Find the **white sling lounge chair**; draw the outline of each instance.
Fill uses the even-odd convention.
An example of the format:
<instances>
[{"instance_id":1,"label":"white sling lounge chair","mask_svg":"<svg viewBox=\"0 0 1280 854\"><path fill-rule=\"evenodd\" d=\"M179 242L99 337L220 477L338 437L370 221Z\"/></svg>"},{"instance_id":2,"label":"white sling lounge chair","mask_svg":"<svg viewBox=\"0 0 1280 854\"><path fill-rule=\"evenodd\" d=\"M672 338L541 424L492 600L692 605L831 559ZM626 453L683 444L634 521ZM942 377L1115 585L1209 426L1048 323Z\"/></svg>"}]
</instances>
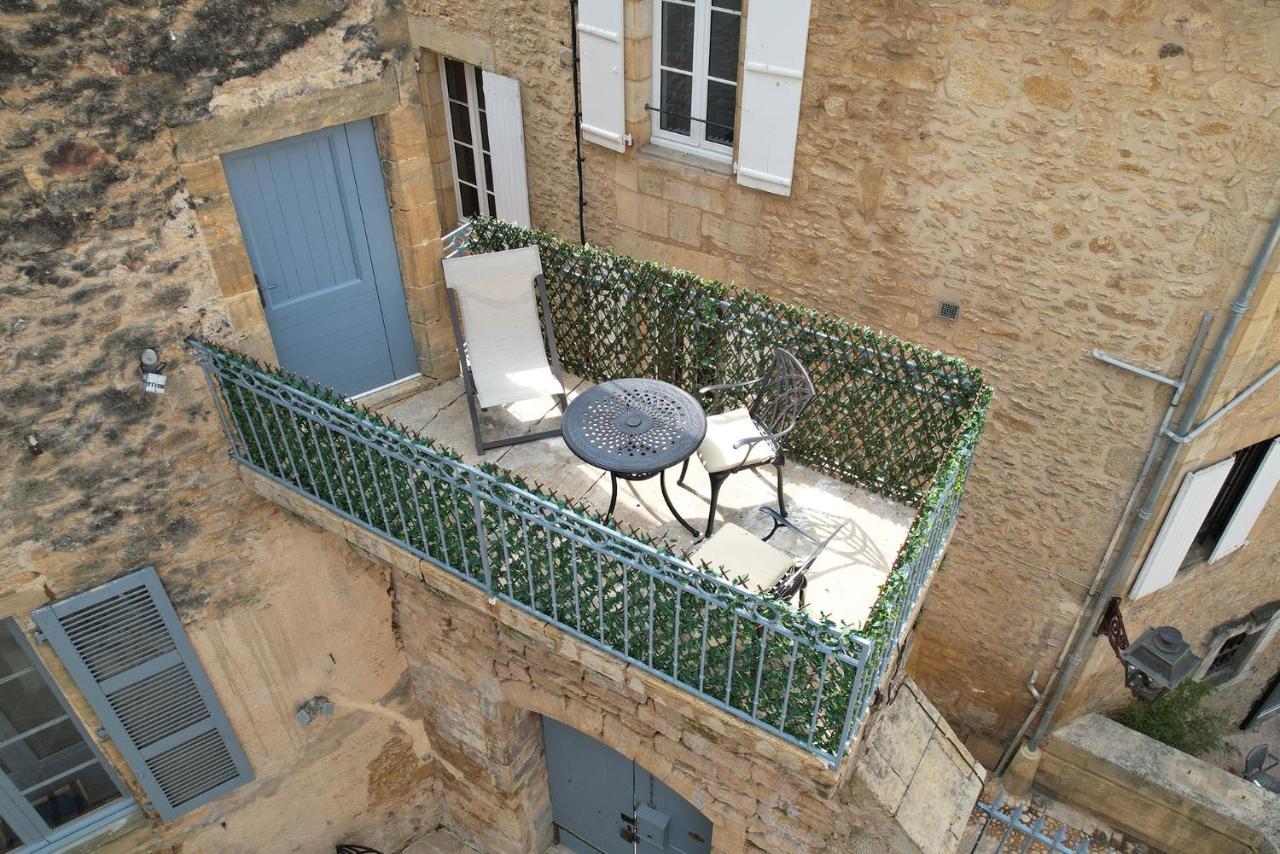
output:
<instances>
[{"instance_id":1,"label":"white sling lounge chair","mask_svg":"<svg viewBox=\"0 0 1280 854\"><path fill-rule=\"evenodd\" d=\"M479 410L540 397L554 397L563 413L566 403L559 356L549 311L545 284L536 246L453 258L443 260L449 306L478 454L494 448L561 435L559 429L486 441L481 432Z\"/></svg>"}]
</instances>

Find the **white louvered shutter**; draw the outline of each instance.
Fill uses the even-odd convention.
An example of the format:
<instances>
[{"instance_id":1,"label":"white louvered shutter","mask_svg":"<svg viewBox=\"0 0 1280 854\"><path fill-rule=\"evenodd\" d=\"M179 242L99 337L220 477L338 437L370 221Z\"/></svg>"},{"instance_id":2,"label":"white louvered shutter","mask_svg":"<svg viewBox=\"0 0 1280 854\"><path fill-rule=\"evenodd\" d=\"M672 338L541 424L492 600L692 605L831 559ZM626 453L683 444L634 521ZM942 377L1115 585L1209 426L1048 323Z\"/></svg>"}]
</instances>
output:
<instances>
[{"instance_id":1,"label":"white louvered shutter","mask_svg":"<svg viewBox=\"0 0 1280 854\"><path fill-rule=\"evenodd\" d=\"M1280 480L1280 439L1274 439L1271 443L1262 461L1217 543L1209 559L1212 563L1242 547L1247 541L1251 530Z\"/></svg>"},{"instance_id":2,"label":"white louvered shutter","mask_svg":"<svg viewBox=\"0 0 1280 854\"><path fill-rule=\"evenodd\" d=\"M496 217L525 227L531 226L530 220L522 110L519 84L517 80L482 70L486 116L490 139L490 153L493 170L493 189L496 199Z\"/></svg>"},{"instance_id":3,"label":"white louvered shutter","mask_svg":"<svg viewBox=\"0 0 1280 854\"><path fill-rule=\"evenodd\" d=\"M620 152L625 151L625 97L623 19L623 0L579 0L579 18L577 27L580 59L581 131L583 139Z\"/></svg>"},{"instance_id":4,"label":"white louvered shutter","mask_svg":"<svg viewBox=\"0 0 1280 854\"><path fill-rule=\"evenodd\" d=\"M1230 471L1234 456L1213 465L1186 475L1172 503L1154 543L1130 592L1131 598L1137 599L1165 586L1172 581L1191 547L1200 527Z\"/></svg>"},{"instance_id":5,"label":"white louvered shutter","mask_svg":"<svg viewBox=\"0 0 1280 854\"><path fill-rule=\"evenodd\" d=\"M134 773L163 821L169 821L224 794L252 779L252 771L153 567L146 567L94 589L37 610L32 617L101 721L106 732Z\"/></svg>"},{"instance_id":6,"label":"white louvered shutter","mask_svg":"<svg viewBox=\"0 0 1280 854\"><path fill-rule=\"evenodd\" d=\"M737 180L741 184L781 195L790 195L799 118L810 8L810 0L752 0L746 12L746 35L737 166Z\"/></svg>"}]
</instances>

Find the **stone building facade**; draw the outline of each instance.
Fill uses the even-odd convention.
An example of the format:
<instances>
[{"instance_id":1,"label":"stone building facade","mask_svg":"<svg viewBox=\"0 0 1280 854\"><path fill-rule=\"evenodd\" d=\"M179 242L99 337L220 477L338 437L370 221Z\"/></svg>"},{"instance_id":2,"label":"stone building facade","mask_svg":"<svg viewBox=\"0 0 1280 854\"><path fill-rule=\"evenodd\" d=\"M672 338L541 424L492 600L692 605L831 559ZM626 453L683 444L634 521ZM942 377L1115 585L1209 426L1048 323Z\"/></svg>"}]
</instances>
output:
<instances>
[{"instance_id":1,"label":"stone building facade","mask_svg":"<svg viewBox=\"0 0 1280 854\"><path fill-rule=\"evenodd\" d=\"M1164 374L1179 373L1204 312L1214 312L1219 329L1276 208L1275 101L1280 23L1256 3L1015 2L1007 4L812 4L792 193L780 197L739 185L729 166L652 144L653 4L627 0L625 10L626 129L633 141L623 154L586 143L583 219L588 240L835 313L962 355L984 368L998 391L993 420L961 528L923 619L913 670L982 757L993 763L1034 703L1025 684L1053 670L1104 556L1172 390L1093 359L1094 348ZM436 52L514 77L522 84L533 223L566 235L576 233L572 78L565 54L572 30L565 9L541 8L519 17L485 3L464 11L441 2L410 3L412 41L432 70ZM1187 566L1172 586L1124 608L1132 637L1148 625L1175 624L1203 656L1229 627L1277 598L1277 544L1272 526L1258 522L1248 547L1215 564ZM1265 387L1185 449L1137 558L1142 557L1184 474L1279 434L1275 387ZM1267 275L1203 413L1205 417L1276 363L1276 288ZM1240 721L1276 674L1280 648L1260 644L1243 674L1215 699ZM1097 674L1069 708L1114 708L1129 696L1105 644L1086 670ZM437 80L422 82L430 128L444 127ZM441 220L451 224L447 169L441 170ZM960 306L955 322L938 316L941 301ZM992 609L1009 596L1019 607Z\"/></svg>"},{"instance_id":2,"label":"stone building facade","mask_svg":"<svg viewBox=\"0 0 1280 854\"><path fill-rule=\"evenodd\" d=\"M534 850L549 838L534 716L556 715L647 762L717 820L717 850L945 849L958 819L923 807L964 801L981 777L965 747L990 765L1031 706L1027 678L1048 673L1061 652L1169 397L1169 390L1091 359L1093 347L1163 373L1177 373L1204 310L1222 316L1276 206L1280 22L1264 3L1019 0L1007 4L813 3L791 195L779 197L737 185L730 170L650 143L652 3L625 0L626 152L584 145L583 208L578 207L570 4L307 2L263 6L220 0L150 7L30 2L0 12L3 356L0 409L10 464L4 483L3 613L29 630L32 609L154 563L250 760L257 780L171 826L130 819L118 850L184 845L193 850L247 850L286 837L292 850L314 850L348 838L394 850L442 823L495 850ZM981 365L999 392L956 536L920 624L910 670L923 691L900 691L860 759L837 777L723 717L722 777L704 777L706 742L677 723L689 700L526 624L477 603L437 580L411 585L394 559L324 529L327 520L239 478L182 339L197 332L269 360L276 357L219 158L222 153L353 120L374 120L416 352L423 375L438 379L457 369L440 273L441 237L457 223L439 57L450 57L519 81L532 224L573 237L582 218L588 240L812 306L962 355ZM1213 565L1191 565L1167 588L1123 606L1130 631L1171 622L1205 655L1244 622L1264 633L1218 701L1241 717L1280 668L1268 607L1280 593L1280 537L1263 517L1246 548ZM1278 360L1280 285L1265 280L1205 412L1225 402ZM1172 480L1280 432L1279 396L1265 387L1185 450ZM1117 664L1096 646L1062 717L1123 702ZM143 349L157 349L169 381L164 397L143 393L137 363ZM54 655L39 653L83 721L95 719ZM297 705L320 694L334 702L334 717L299 727ZM485 650L464 662L441 653L464 636ZM927 694L965 737L958 746L923 695ZM770 773L737 752L745 744L771 759ZM938 318L939 300L960 305L957 321ZM101 748L135 788L117 751Z\"/></svg>"}]
</instances>

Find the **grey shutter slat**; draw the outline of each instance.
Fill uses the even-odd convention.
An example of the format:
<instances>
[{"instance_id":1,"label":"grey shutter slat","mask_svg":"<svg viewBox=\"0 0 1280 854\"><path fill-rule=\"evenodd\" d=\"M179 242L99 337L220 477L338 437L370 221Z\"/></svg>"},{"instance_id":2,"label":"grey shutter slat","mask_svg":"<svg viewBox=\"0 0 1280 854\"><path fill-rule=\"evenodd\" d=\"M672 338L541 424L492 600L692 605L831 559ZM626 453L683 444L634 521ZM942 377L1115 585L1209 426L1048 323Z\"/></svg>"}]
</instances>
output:
<instances>
[{"instance_id":1,"label":"grey shutter slat","mask_svg":"<svg viewBox=\"0 0 1280 854\"><path fill-rule=\"evenodd\" d=\"M251 769L154 568L146 567L95 589L39 609L32 616L98 716L163 820L168 822L252 780Z\"/></svg>"}]
</instances>

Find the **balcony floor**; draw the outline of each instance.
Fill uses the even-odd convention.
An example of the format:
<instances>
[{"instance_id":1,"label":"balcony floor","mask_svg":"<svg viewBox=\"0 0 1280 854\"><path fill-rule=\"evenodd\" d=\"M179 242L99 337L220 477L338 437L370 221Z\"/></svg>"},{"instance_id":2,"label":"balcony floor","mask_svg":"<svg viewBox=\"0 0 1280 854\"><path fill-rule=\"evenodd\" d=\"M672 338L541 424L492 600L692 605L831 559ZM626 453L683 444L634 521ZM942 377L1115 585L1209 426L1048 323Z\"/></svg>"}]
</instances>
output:
<instances>
[{"instance_id":1,"label":"balcony floor","mask_svg":"<svg viewBox=\"0 0 1280 854\"><path fill-rule=\"evenodd\" d=\"M784 487L790 520L816 536L824 537L843 522L847 523L810 572L807 597L809 613L829 615L835 622L861 626L904 540L916 510L790 462L785 466ZM571 500L579 500L602 511L608 506L610 485L607 473L581 462L558 437L489 451L482 459L508 469ZM451 380L390 403L374 405L388 417L460 453L467 463L478 464L467 405L460 380ZM673 519L661 496L658 478L636 482L620 481L615 519L625 528L629 526L666 541L677 554L694 548L699 541ZM721 490L716 525L730 521L760 536L768 532L771 522L756 509L775 502L773 467L731 475ZM559 424L559 413L551 399L528 401L480 413L486 437L544 431ZM695 454L684 486L677 486L678 467L668 471L668 491L677 509L695 528L704 529L708 509L709 481ZM783 529L770 543L800 558L809 553L812 545ZM566 376L571 399L590 383Z\"/></svg>"}]
</instances>

